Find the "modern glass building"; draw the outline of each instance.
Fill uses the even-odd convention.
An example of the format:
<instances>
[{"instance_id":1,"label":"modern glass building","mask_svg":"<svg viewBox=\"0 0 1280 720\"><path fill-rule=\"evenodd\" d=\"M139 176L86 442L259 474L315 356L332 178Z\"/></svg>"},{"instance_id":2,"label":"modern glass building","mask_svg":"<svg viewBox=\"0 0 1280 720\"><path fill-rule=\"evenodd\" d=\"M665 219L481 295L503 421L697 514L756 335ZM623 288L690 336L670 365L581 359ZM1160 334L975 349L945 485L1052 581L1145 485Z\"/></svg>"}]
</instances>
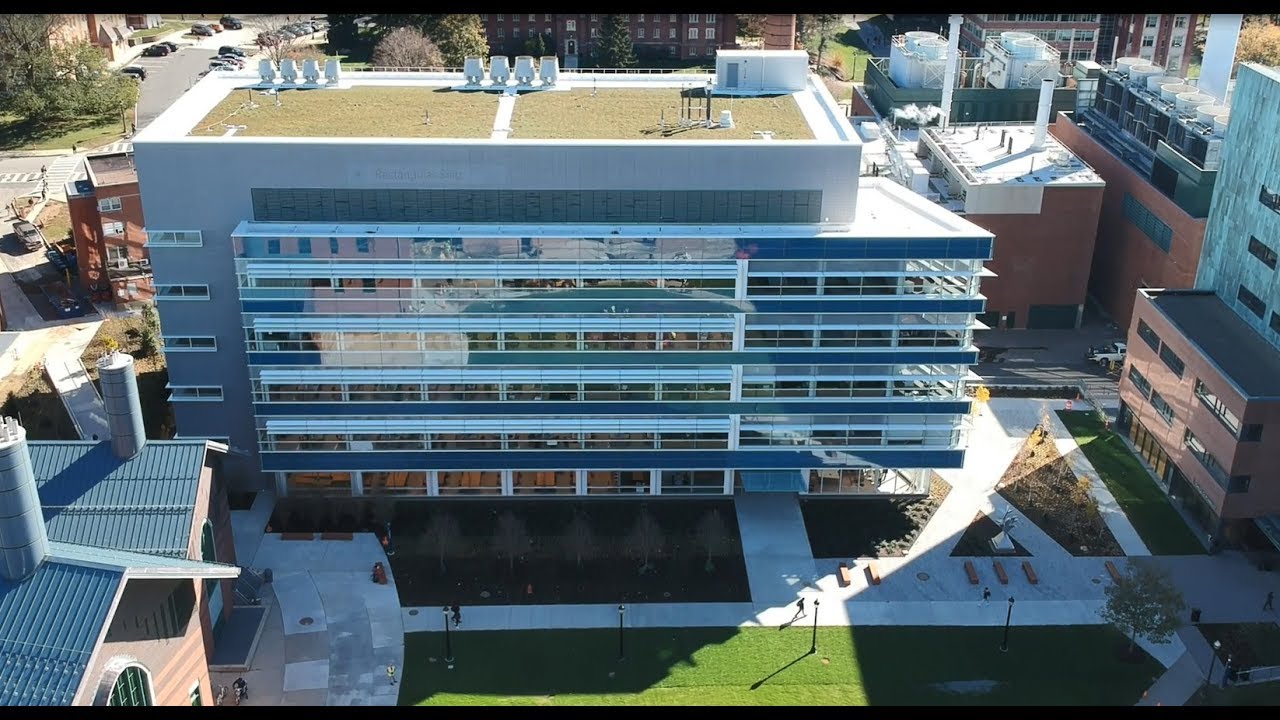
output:
<instances>
[{"instance_id":1,"label":"modern glass building","mask_svg":"<svg viewBox=\"0 0 1280 720\"><path fill-rule=\"evenodd\" d=\"M486 495L688 495L767 491L844 494L920 494L933 470L963 464L974 317L984 309L978 283L992 248L992 234L885 180L859 178L860 142L820 80L809 76L804 52L720 52L716 76L560 73L547 81L491 81L441 73L365 73L264 96L262 79L230 73L206 78L137 138L136 147L179 432L228 436L247 477L273 482L281 494L465 496ZM358 114L393 131L339 124ZM322 102L328 115L308 121Z\"/></svg>"}]
</instances>

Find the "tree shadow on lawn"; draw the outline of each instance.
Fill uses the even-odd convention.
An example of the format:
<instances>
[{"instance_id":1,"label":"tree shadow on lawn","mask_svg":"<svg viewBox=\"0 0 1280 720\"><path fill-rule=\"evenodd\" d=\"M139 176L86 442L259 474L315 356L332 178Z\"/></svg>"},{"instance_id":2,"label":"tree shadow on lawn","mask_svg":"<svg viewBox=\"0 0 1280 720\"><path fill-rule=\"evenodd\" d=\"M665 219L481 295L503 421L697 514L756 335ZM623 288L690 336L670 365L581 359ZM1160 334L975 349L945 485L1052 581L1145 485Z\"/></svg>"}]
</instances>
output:
<instances>
[{"instance_id":1,"label":"tree shadow on lawn","mask_svg":"<svg viewBox=\"0 0 1280 720\"><path fill-rule=\"evenodd\" d=\"M5 151L26 149L34 145L50 142L61 137L73 135L86 135L85 140L93 138L106 138L113 135L119 135L120 122L118 117L100 118L79 118L63 121L29 120L9 116L0 118L0 149ZM69 139L65 142L67 147L77 140Z\"/></svg>"}]
</instances>

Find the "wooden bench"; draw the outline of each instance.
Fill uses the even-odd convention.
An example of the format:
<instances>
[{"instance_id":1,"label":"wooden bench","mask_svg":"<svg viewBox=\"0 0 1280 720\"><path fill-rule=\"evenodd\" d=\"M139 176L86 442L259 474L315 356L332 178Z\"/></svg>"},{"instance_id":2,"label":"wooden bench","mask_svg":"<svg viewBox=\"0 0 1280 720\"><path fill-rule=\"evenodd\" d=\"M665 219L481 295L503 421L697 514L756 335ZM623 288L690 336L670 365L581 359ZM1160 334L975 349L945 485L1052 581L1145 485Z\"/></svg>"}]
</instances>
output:
<instances>
[{"instance_id":1,"label":"wooden bench","mask_svg":"<svg viewBox=\"0 0 1280 720\"><path fill-rule=\"evenodd\" d=\"M1030 584L1034 585L1038 584L1038 578L1032 566L1029 561L1022 561L1022 568Z\"/></svg>"},{"instance_id":2,"label":"wooden bench","mask_svg":"<svg viewBox=\"0 0 1280 720\"><path fill-rule=\"evenodd\" d=\"M964 569L968 577L970 584L975 585L980 584L980 579L977 571L972 561L964 561Z\"/></svg>"},{"instance_id":3,"label":"wooden bench","mask_svg":"<svg viewBox=\"0 0 1280 720\"><path fill-rule=\"evenodd\" d=\"M354 534L347 532L324 532L320 534L322 540L328 540L351 541L354 539Z\"/></svg>"},{"instance_id":4,"label":"wooden bench","mask_svg":"<svg viewBox=\"0 0 1280 720\"><path fill-rule=\"evenodd\" d=\"M874 562L869 562L865 570L869 583L872 585L879 585L881 582L881 578L877 568Z\"/></svg>"},{"instance_id":5,"label":"wooden bench","mask_svg":"<svg viewBox=\"0 0 1280 720\"><path fill-rule=\"evenodd\" d=\"M314 533L290 532L281 533L281 539L285 541L309 541L314 540Z\"/></svg>"},{"instance_id":6,"label":"wooden bench","mask_svg":"<svg viewBox=\"0 0 1280 720\"><path fill-rule=\"evenodd\" d=\"M1002 564L998 559L993 562L993 568L1000 584L1007 585L1009 580L1007 573Z\"/></svg>"},{"instance_id":7,"label":"wooden bench","mask_svg":"<svg viewBox=\"0 0 1280 720\"><path fill-rule=\"evenodd\" d=\"M1114 582L1120 582L1122 579L1122 575L1111 560L1104 563L1106 570Z\"/></svg>"},{"instance_id":8,"label":"wooden bench","mask_svg":"<svg viewBox=\"0 0 1280 720\"><path fill-rule=\"evenodd\" d=\"M851 585L852 579L851 570L848 563L840 562L838 568L838 579L841 586L844 587Z\"/></svg>"}]
</instances>

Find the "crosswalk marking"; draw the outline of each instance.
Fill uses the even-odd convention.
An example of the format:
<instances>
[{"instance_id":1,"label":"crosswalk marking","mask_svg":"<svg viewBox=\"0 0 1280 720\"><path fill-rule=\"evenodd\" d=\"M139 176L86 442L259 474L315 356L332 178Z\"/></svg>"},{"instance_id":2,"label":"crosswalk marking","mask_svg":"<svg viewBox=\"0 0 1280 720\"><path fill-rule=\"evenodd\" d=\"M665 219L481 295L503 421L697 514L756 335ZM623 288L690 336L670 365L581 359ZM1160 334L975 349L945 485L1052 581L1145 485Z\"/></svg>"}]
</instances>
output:
<instances>
[{"instance_id":1,"label":"crosswalk marking","mask_svg":"<svg viewBox=\"0 0 1280 720\"><path fill-rule=\"evenodd\" d=\"M94 149L93 154L108 153L131 152L133 149L133 144L129 141L119 141L95 150Z\"/></svg>"},{"instance_id":2,"label":"crosswalk marking","mask_svg":"<svg viewBox=\"0 0 1280 720\"><path fill-rule=\"evenodd\" d=\"M37 172L33 173L23 173L9 172L7 173L0 173L0 184L24 184L37 181L41 175Z\"/></svg>"}]
</instances>

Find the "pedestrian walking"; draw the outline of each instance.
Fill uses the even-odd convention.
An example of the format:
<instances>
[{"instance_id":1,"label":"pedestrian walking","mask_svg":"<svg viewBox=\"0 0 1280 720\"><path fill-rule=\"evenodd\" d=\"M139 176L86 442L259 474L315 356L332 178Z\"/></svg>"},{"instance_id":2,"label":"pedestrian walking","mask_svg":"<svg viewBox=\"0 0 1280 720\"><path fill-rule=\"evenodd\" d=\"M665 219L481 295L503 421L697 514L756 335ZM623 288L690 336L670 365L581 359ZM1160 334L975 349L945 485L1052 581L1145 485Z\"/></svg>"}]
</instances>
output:
<instances>
[{"instance_id":1,"label":"pedestrian walking","mask_svg":"<svg viewBox=\"0 0 1280 720\"><path fill-rule=\"evenodd\" d=\"M386 672L389 679L390 685L396 685L395 673L396 675L396 666L393 664L388 664L386 668Z\"/></svg>"},{"instance_id":2,"label":"pedestrian walking","mask_svg":"<svg viewBox=\"0 0 1280 720\"><path fill-rule=\"evenodd\" d=\"M459 604L453 604L451 607L452 621L456 629L461 626L461 612Z\"/></svg>"},{"instance_id":3,"label":"pedestrian walking","mask_svg":"<svg viewBox=\"0 0 1280 720\"><path fill-rule=\"evenodd\" d=\"M1266 596L1263 608L1264 611L1274 611L1273 600L1274 602L1274 592L1269 591Z\"/></svg>"},{"instance_id":4,"label":"pedestrian walking","mask_svg":"<svg viewBox=\"0 0 1280 720\"><path fill-rule=\"evenodd\" d=\"M797 619L802 618L805 614L805 598L801 597L796 604L797 609L795 614L792 619L793 623Z\"/></svg>"},{"instance_id":5,"label":"pedestrian walking","mask_svg":"<svg viewBox=\"0 0 1280 720\"><path fill-rule=\"evenodd\" d=\"M991 591L990 593L989 587L984 587L982 594L982 602L984 605L988 604L991 596Z\"/></svg>"}]
</instances>

